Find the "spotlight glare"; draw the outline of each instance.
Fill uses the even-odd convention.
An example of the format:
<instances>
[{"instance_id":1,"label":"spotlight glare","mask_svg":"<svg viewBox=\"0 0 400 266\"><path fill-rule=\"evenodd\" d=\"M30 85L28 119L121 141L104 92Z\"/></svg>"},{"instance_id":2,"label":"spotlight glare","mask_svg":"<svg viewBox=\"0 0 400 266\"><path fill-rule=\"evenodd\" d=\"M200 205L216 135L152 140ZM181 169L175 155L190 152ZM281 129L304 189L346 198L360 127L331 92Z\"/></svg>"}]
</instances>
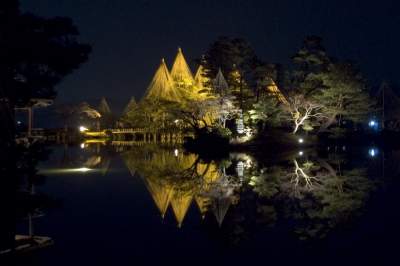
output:
<instances>
[{"instance_id":1,"label":"spotlight glare","mask_svg":"<svg viewBox=\"0 0 400 266\"><path fill-rule=\"evenodd\" d=\"M85 167L81 167L83 168L77 168L76 171L85 173L86 172L93 170L92 169Z\"/></svg>"},{"instance_id":2,"label":"spotlight glare","mask_svg":"<svg viewBox=\"0 0 400 266\"><path fill-rule=\"evenodd\" d=\"M374 148L370 148L368 152L368 153L370 156L371 157L375 157L378 153L378 149Z\"/></svg>"},{"instance_id":3,"label":"spotlight glare","mask_svg":"<svg viewBox=\"0 0 400 266\"><path fill-rule=\"evenodd\" d=\"M81 132L89 131L87 130L89 129L83 126L80 126L79 129L80 133Z\"/></svg>"}]
</instances>

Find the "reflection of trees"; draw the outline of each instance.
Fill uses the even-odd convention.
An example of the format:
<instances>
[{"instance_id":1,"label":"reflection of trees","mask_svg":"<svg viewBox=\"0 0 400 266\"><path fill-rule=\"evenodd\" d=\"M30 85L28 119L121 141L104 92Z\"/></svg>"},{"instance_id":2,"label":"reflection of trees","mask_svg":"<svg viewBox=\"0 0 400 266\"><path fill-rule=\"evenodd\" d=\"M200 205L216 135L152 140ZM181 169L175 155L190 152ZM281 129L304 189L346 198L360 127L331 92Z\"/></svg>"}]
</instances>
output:
<instances>
[{"instance_id":1,"label":"reflection of trees","mask_svg":"<svg viewBox=\"0 0 400 266\"><path fill-rule=\"evenodd\" d=\"M216 162L212 161L206 162L200 159L198 155L182 152L177 150L168 150L149 146L145 148L131 150L121 154L121 155L132 175L137 174L142 177L162 217L164 217L170 205L179 226L181 225L193 201L196 203L200 213L203 217L208 211L212 210L219 224L221 224L229 207L234 200L233 191L235 187L229 176L225 175L223 169Z\"/></svg>"},{"instance_id":2,"label":"reflection of trees","mask_svg":"<svg viewBox=\"0 0 400 266\"><path fill-rule=\"evenodd\" d=\"M34 249L40 246L44 246L51 243L51 239L46 237L39 237L34 234L33 225L33 219L42 216L45 210L54 206L55 201L43 193L36 191L36 187L44 183L45 177L39 174L36 167L39 161L47 159L49 152L39 143L35 142L28 145L17 145L13 147L9 151L3 150L8 155L12 154L15 161L11 165L4 160L0 160L0 174L1 178L0 189L0 198L2 214L2 221L0 231L0 252L7 250L13 250L14 248L27 249ZM16 235L16 224L23 220L28 220L28 236Z\"/></svg>"},{"instance_id":3,"label":"reflection of trees","mask_svg":"<svg viewBox=\"0 0 400 266\"><path fill-rule=\"evenodd\" d=\"M196 155L176 150L168 150L149 146L144 148L130 150L121 154L132 175L137 174L142 177L162 217L171 209L180 227L190 206L195 203L209 230L215 231L215 221L220 225L225 224L218 235L232 243L236 243L261 227L285 224L290 224L291 229L298 237L306 239L323 237L334 228L349 221L360 212L374 184L367 177L367 170L361 167L355 168L344 158L336 156L323 159L310 157L309 159L298 157L270 167L260 168L260 164L255 161L249 156L231 154L229 162L204 161ZM207 213L212 213L215 218L210 219ZM238 193L240 190L240 202Z\"/></svg>"},{"instance_id":4,"label":"reflection of trees","mask_svg":"<svg viewBox=\"0 0 400 266\"><path fill-rule=\"evenodd\" d=\"M277 211L283 215L278 218L292 219L296 221L294 231L302 238L306 238L323 237L332 229L338 225L347 222L356 215L362 208L373 186L372 181L368 179L366 168L358 168L348 169L336 160L331 162L324 160L318 159L314 161L309 160L302 162L295 158L288 166L276 166L269 169L263 169L258 176L252 178L255 192L267 203L265 209L262 203L259 209L264 210L270 215L272 206L279 209Z\"/></svg>"},{"instance_id":5,"label":"reflection of trees","mask_svg":"<svg viewBox=\"0 0 400 266\"><path fill-rule=\"evenodd\" d=\"M295 166L294 172L291 177L291 182L293 185L294 194L297 196L300 194L299 187L303 187L305 189L309 191L313 190L315 187L320 185L319 181L320 179L318 175L312 175L308 173L310 168L313 167L313 164L309 162L304 163L302 168L299 164L295 158L293 162Z\"/></svg>"}]
</instances>

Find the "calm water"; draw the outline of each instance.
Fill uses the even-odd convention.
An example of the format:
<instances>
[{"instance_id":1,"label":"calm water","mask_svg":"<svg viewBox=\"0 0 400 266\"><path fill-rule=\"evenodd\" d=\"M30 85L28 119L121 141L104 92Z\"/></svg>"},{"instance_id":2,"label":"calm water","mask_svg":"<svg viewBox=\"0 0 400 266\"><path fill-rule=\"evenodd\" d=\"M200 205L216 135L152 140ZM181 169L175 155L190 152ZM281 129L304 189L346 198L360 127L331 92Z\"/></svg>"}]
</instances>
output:
<instances>
[{"instance_id":1,"label":"calm water","mask_svg":"<svg viewBox=\"0 0 400 266\"><path fill-rule=\"evenodd\" d=\"M35 193L43 193L55 202L52 207L40 210L43 215L33 220L35 235L50 236L55 242L53 246L11 260L18 265L121 265L173 263L178 265L227 263L235 265L256 262L260 263L334 264L346 262L387 262L396 257L398 247L400 218L398 180L400 151L383 151L376 148L326 147L321 151L301 150L265 156L247 153L232 153L224 158L213 159L201 158L197 155L186 153L179 147L136 146L121 148L96 144L79 147L63 146L52 146L50 159L39 164L40 172L46 176L44 183L35 187ZM27 233L28 220L18 221L17 233Z\"/></svg>"}]
</instances>

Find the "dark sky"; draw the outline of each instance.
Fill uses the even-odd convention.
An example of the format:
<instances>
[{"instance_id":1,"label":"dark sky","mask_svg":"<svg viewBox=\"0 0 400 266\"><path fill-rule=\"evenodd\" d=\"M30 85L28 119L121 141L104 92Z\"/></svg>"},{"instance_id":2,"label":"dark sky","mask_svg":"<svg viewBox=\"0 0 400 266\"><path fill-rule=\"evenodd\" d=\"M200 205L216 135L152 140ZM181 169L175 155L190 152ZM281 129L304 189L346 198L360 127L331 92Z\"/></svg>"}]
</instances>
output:
<instances>
[{"instance_id":1,"label":"dark sky","mask_svg":"<svg viewBox=\"0 0 400 266\"><path fill-rule=\"evenodd\" d=\"M165 57L170 68L178 46L181 46L194 72L193 59L199 57L211 42L221 35L244 37L250 41L260 57L267 61L288 64L290 56L295 53L306 35L315 34L322 36L328 52L336 57L353 60L359 63L366 77L375 85L384 79L400 84L399 62L400 58L400 1L324 0L307 1L285 0L266 0L262 1L240 0L205 0L201 1L149 0L21 0L22 9L43 16L67 16L72 18L80 30L82 40L93 45L93 51L89 61L59 85L59 100L64 102L87 101L94 103L103 95L109 99L112 108L120 110L132 95L139 99L143 94L161 58Z\"/></svg>"}]
</instances>

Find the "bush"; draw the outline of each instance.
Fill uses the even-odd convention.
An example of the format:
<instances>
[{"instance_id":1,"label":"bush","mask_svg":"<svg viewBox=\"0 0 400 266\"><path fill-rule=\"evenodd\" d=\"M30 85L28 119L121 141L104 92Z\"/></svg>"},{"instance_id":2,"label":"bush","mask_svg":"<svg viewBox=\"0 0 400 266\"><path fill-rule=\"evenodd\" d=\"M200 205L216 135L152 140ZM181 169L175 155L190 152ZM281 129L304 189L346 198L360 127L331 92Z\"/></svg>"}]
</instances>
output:
<instances>
[{"instance_id":1,"label":"bush","mask_svg":"<svg viewBox=\"0 0 400 266\"><path fill-rule=\"evenodd\" d=\"M228 128L225 128L219 127L215 129L214 128L213 133L222 137L225 138L229 139L232 135L232 131Z\"/></svg>"}]
</instances>

